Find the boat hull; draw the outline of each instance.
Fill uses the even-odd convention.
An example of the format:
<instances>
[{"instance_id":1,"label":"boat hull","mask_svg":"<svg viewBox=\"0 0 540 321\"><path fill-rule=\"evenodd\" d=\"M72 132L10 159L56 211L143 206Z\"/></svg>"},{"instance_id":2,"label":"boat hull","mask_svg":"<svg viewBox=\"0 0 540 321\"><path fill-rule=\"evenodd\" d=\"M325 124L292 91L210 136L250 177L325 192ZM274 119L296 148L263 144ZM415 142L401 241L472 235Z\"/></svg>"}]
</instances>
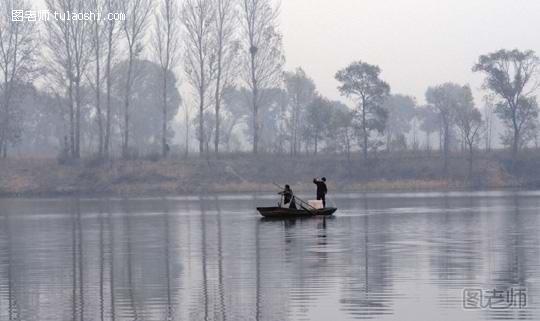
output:
<instances>
[{"instance_id":1,"label":"boat hull","mask_svg":"<svg viewBox=\"0 0 540 321\"><path fill-rule=\"evenodd\" d=\"M331 216L336 212L337 208L327 208L312 210L299 209L295 209L275 207L261 207L257 209L263 217L272 218L288 218L303 217L326 216Z\"/></svg>"}]
</instances>

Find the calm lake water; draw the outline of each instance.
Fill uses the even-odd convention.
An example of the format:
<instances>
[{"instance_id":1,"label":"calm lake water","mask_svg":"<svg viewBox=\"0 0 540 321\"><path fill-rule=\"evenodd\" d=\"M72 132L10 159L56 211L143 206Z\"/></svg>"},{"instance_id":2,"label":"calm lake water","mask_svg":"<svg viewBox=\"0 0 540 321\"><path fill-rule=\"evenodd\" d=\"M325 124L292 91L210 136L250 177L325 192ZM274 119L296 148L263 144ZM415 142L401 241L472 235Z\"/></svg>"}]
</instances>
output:
<instances>
[{"instance_id":1,"label":"calm lake water","mask_svg":"<svg viewBox=\"0 0 540 321\"><path fill-rule=\"evenodd\" d=\"M540 192L485 192L481 193L373 194L344 194L331 197L339 209L334 218L279 221L267 221L260 218L254 207L276 204L273 196L221 196L156 199L40 199L22 200L0 199L0 320L321 320L328 321L365 319L382 320L540 320Z\"/></svg>"}]
</instances>

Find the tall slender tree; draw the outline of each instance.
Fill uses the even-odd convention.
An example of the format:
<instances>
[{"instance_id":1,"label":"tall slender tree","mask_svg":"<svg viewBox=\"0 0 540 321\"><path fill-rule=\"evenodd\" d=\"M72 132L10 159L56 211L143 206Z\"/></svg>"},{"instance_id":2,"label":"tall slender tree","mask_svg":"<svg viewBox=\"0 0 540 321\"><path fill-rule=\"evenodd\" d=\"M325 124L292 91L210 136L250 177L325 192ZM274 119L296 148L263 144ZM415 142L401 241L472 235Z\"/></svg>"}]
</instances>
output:
<instances>
[{"instance_id":1,"label":"tall slender tree","mask_svg":"<svg viewBox=\"0 0 540 321\"><path fill-rule=\"evenodd\" d=\"M96 116L98 127L98 153L99 157L102 157L104 153L104 141L105 135L101 100L102 82L102 59L104 51L104 44L106 29L105 20L100 20L96 19L91 22L92 24L91 37L94 54L93 61L95 69L94 74L95 103L96 111ZM90 8L95 12L106 12L106 4L105 0L90 0Z\"/></svg>"},{"instance_id":2,"label":"tall slender tree","mask_svg":"<svg viewBox=\"0 0 540 321\"><path fill-rule=\"evenodd\" d=\"M80 158L81 123L82 95L83 77L86 71L91 58L91 24L84 20L66 19L50 19L46 21L48 53L49 60L47 64L50 72L59 87L64 89L68 98L69 120L69 141L71 156L75 158ZM50 12L84 12L89 10L90 5L88 1L82 0L45 0L47 7Z\"/></svg>"},{"instance_id":3,"label":"tall slender tree","mask_svg":"<svg viewBox=\"0 0 540 321\"><path fill-rule=\"evenodd\" d=\"M123 114L124 118L123 125L122 148L122 156L126 159L129 155L129 141L130 133L129 129L130 123L129 119L130 115L130 109L129 111L134 75L134 62L141 53L143 48L142 43L145 36L148 23L148 18L152 12L153 0L123 0L121 3L121 8L126 15L126 18L123 22L123 26L124 36L127 42L128 54L128 65L126 77L126 86L124 96L124 107Z\"/></svg>"},{"instance_id":4,"label":"tall slender tree","mask_svg":"<svg viewBox=\"0 0 540 321\"><path fill-rule=\"evenodd\" d=\"M237 9L235 0L214 0L215 14L214 40L216 60L215 89L214 101L215 107L215 122L214 151L217 155L219 153L221 122L221 109L224 93L226 88L233 86L235 78L237 74L237 56L239 49L239 45L236 38L235 29L237 26Z\"/></svg>"},{"instance_id":5,"label":"tall slender tree","mask_svg":"<svg viewBox=\"0 0 540 321\"><path fill-rule=\"evenodd\" d=\"M180 27L178 20L180 14L180 10L175 0L161 0L159 7L155 14L155 27L153 39L153 43L154 51L163 73L162 86L162 131L161 136L162 156L165 157L168 150L167 136L168 130L168 117L167 113L169 97L168 96L168 87L175 84L169 84L169 72L173 72L179 61L180 55Z\"/></svg>"},{"instance_id":6,"label":"tall slender tree","mask_svg":"<svg viewBox=\"0 0 540 321\"><path fill-rule=\"evenodd\" d=\"M37 50L37 41L35 24L22 21L15 21L12 17L12 10L27 10L31 9L30 2L25 0L4 0L0 2L0 69L2 73L0 88L2 92L2 96L0 108L0 152L3 158L7 157L9 143L14 141L17 125L13 116L14 112L14 96L18 86L24 82L28 81L35 66Z\"/></svg>"},{"instance_id":7,"label":"tall slender tree","mask_svg":"<svg viewBox=\"0 0 540 321\"><path fill-rule=\"evenodd\" d=\"M202 155L204 151L205 134L204 121L204 113L209 104L207 97L213 81L215 68L215 57L212 34L214 25L215 12L212 0L187 0L183 3L181 19L186 32L185 41L185 70L188 82L195 89L198 108L198 129L199 153Z\"/></svg>"},{"instance_id":8,"label":"tall slender tree","mask_svg":"<svg viewBox=\"0 0 540 321\"><path fill-rule=\"evenodd\" d=\"M253 153L257 154L259 150L260 131L261 121L259 113L261 105L264 99L264 90L274 87L280 82L282 67L284 63L284 57L282 53L282 37L277 28L277 18L278 14L277 10L273 8L270 0L242 0L241 17L243 50L242 59L243 73L242 77L250 91L250 95L252 112L252 127Z\"/></svg>"},{"instance_id":9,"label":"tall slender tree","mask_svg":"<svg viewBox=\"0 0 540 321\"><path fill-rule=\"evenodd\" d=\"M106 157L110 157L112 130L112 101L111 101L113 77L111 72L116 55L116 49L120 34L121 36L120 30L121 24L114 20L115 19L105 20L106 54L105 68L106 88L106 101L105 124L105 133L103 146L104 153ZM105 13L115 13L120 7L119 0L105 0Z\"/></svg>"}]
</instances>

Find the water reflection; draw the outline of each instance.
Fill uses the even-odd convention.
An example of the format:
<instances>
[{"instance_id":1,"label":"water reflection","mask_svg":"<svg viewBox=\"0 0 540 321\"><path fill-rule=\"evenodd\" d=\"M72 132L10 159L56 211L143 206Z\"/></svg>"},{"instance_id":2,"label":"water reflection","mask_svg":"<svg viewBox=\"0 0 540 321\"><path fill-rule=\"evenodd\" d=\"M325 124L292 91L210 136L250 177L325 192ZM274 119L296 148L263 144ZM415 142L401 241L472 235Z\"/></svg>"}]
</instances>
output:
<instances>
[{"instance_id":1,"label":"water reflection","mask_svg":"<svg viewBox=\"0 0 540 321\"><path fill-rule=\"evenodd\" d=\"M540 293L540 250L539 223L540 195L511 193L499 195L458 195L452 194L422 197L408 195L350 195L335 199L341 209L336 217L325 219L273 220L260 219L253 210L256 204L271 202L265 198L206 197L181 199L93 200L0 200L0 320L329 320L375 319L380 320L447 320L538 319L537 297ZM490 289L528 288L528 309L468 311L462 310L462 290L467 287Z\"/></svg>"}]
</instances>

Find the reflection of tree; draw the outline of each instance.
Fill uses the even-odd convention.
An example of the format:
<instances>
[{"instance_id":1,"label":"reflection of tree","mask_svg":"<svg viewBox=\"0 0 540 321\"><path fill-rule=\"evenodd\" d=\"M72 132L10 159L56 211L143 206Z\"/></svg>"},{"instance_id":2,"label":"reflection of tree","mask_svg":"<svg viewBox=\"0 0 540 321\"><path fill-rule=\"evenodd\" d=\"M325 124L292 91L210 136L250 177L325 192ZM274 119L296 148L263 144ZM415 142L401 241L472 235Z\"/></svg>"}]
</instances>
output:
<instances>
[{"instance_id":1,"label":"reflection of tree","mask_svg":"<svg viewBox=\"0 0 540 321\"><path fill-rule=\"evenodd\" d=\"M115 285L115 276L114 278L115 268L114 264L115 260L115 248L114 227L114 223L110 209L108 209L107 214L107 220L109 227L108 229L109 233L109 256L110 254L109 263L110 267L109 268L109 279L110 303L111 307L110 308L111 320L114 321L116 320L116 316ZM107 205L109 206L109 202Z\"/></svg>"},{"instance_id":2,"label":"reflection of tree","mask_svg":"<svg viewBox=\"0 0 540 321\"><path fill-rule=\"evenodd\" d=\"M127 241L127 266L123 265L117 268L117 274L127 270L128 303L132 314L128 318L143 320L166 319L174 319L174 307L177 301L178 287L173 287L174 281L178 279L179 265L171 262L171 257L178 258L178 254L171 245L171 235L177 235L176 224L171 224L172 218L169 213L168 200L160 199L151 204L151 207L160 211L149 216L137 214L146 213L144 206L138 206L136 211L130 208L128 214L124 216L126 230L125 235L121 235L123 240ZM126 206L132 206L134 201L130 201L131 205Z\"/></svg>"},{"instance_id":3,"label":"reflection of tree","mask_svg":"<svg viewBox=\"0 0 540 321\"><path fill-rule=\"evenodd\" d=\"M171 271L170 254L171 256L170 249L170 216L168 207L166 201L164 201L165 206L163 218L164 224L164 234L165 240L164 244L165 266L166 281L167 285L166 284L167 293L166 320L173 320L173 309L172 305L173 303L171 289Z\"/></svg>"},{"instance_id":4,"label":"reflection of tree","mask_svg":"<svg viewBox=\"0 0 540 321\"><path fill-rule=\"evenodd\" d=\"M139 319L138 314L138 307L136 303L135 296L135 287L133 275L133 259L134 253L132 235L133 228L131 223L132 217L131 219L130 207L127 203L124 208L124 212L125 226L127 230L125 232L127 240L127 263L128 294L131 309L133 313L133 317L135 321Z\"/></svg>"},{"instance_id":5,"label":"reflection of tree","mask_svg":"<svg viewBox=\"0 0 540 321\"><path fill-rule=\"evenodd\" d=\"M9 321L15 320L19 320L19 313L14 285L14 267L12 255L12 233L9 214L2 217L3 221L1 225L4 227L3 232L4 240L0 239L0 244L3 244L2 248L7 262L5 262L6 267L5 269L6 279L5 283L0 281L0 285L6 284L7 288L7 316ZM5 310L2 307L2 301L0 297L0 318L1 320Z\"/></svg>"},{"instance_id":6,"label":"reflection of tree","mask_svg":"<svg viewBox=\"0 0 540 321\"><path fill-rule=\"evenodd\" d=\"M365 214L361 220L361 233L358 232L359 227L350 222L344 241L344 248L350 247L349 257L342 258L348 268L344 269L342 282L343 282L341 298L342 309L356 318L369 319L392 313L392 300L386 294L390 292L389 276L388 272L391 266L390 255L386 246L390 240L386 231L390 224L390 219L387 215L371 216L367 215L371 205L368 198L364 196L363 201ZM377 246L376 250L371 248Z\"/></svg>"},{"instance_id":7,"label":"reflection of tree","mask_svg":"<svg viewBox=\"0 0 540 321\"><path fill-rule=\"evenodd\" d=\"M201 199L200 203L201 209L200 217L201 221L201 237L202 251L201 255L202 263L203 288L204 308L204 320L208 320L209 312L209 306L208 283L207 261L206 242L206 215L205 202Z\"/></svg>"},{"instance_id":8,"label":"reflection of tree","mask_svg":"<svg viewBox=\"0 0 540 321\"><path fill-rule=\"evenodd\" d=\"M529 243L538 244L538 233L535 227L528 233L530 226L539 226L530 222L531 216L525 209L528 200L516 193L511 197L508 211L502 211L496 214L501 216L501 221L497 222L495 229L499 230L503 229L504 233L496 233L489 235L495 247L488 253L495 256L492 275L486 288L492 289L497 288L505 291L511 288L524 288L528 289L528 296L532 291L531 284L529 279L531 275L534 275L534 271L529 271L530 266L534 266L535 262L529 262L530 258L538 258L539 254L538 247L530 247L526 245ZM503 318L508 319L535 319L527 309L517 309L513 310L486 310L487 318L492 319L499 319ZM532 211L534 217L537 211Z\"/></svg>"},{"instance_id":9,"label":"reflection of tree","mask_svg":"<svg viewBox=\"0 0 540 321\"><path fill-rule=\"evenodd\" d=\"M428 222L429 227L433 230L433 235L430 236L430 242L434 248L430 259L432 267L432 274L437 277L436 282L443 283L447 283L453 280L461 280L474 278L474 275L482 268L478 264L477 258L481 256L480 245L477 239L478 236L477 231L478 227L475 215L469 211L459 212L451 211L455 204L449 203L453 200L446 195L441 199L444 212L441 216L430 219ZM458 199L460 208L475 208L477 200L468 198ZM463 253L476 253L476 255L463 255Z\"/></svg>"},{"instance_id":10,"label":"reflection of tree","mask_svg":"<svg viewBox=\"0 0 540 321\"><path fill-rule=\"evenodd\" d=\"M82 245L83 239L81 218L80 199L76 199L72 201L71 215L72 225L72 245L71 249L72 265L72 317L74 321L79 320L84 320L84 290L83 277L84 273L83 268L83 249Z\"/></svg>"},{"instance_id":11,"label":"reflection of tree","mask_svg":"<svg viewBox=\"0 0 540 321\"><path fill-rule=\"evenodd\" d=\"M0 320L71 320L75 321L90 320L134 320L135 316L139 319L152 320L171 320L175 318L174 306L177 302L179 266L172 258L180 258L172 235L178 235L174 221L167 207L161 212L146 216L148 207L133 201L125 202L112 201L65 200L52 201L38 211L39 215L54 213L54 216L12 215L0 213ZM160 208L160 202L152 204L152 208ZM34 211L32 202L30 210ZM3 207L9 212L11 208Z\"/></svg>"},{"instance_id":12,"label":"reflection of tree","mask_svg":"<svg viewBox=\"0 0 540 321\"><path fill-rule=\"evenodd\" d=\"M100 320L103 321L105 320L105 314L104 287L105 283L104 279L105 273L105 256L104 247L105 249L104 240L104 220L103 216L104 216L103 212L100 207L100 209L98 218L99 222L99 301L100 309L99 307L100 315Z\"/></svg>"},{"instance_id":13,"label":"reflection of tree","mask_svg":"<svg viewBox=\"0 0 540 321\"><path fill-rule=\"evenodd\" d=\"M220 203L216 196L215 202L217 211L218 236L218 272L219 294L219 308L221 312L221 320L226 321L226 314L225 293L225 286L223 272L223 247L222 224L222 213Z\"/></svg>"}]
</instances>

